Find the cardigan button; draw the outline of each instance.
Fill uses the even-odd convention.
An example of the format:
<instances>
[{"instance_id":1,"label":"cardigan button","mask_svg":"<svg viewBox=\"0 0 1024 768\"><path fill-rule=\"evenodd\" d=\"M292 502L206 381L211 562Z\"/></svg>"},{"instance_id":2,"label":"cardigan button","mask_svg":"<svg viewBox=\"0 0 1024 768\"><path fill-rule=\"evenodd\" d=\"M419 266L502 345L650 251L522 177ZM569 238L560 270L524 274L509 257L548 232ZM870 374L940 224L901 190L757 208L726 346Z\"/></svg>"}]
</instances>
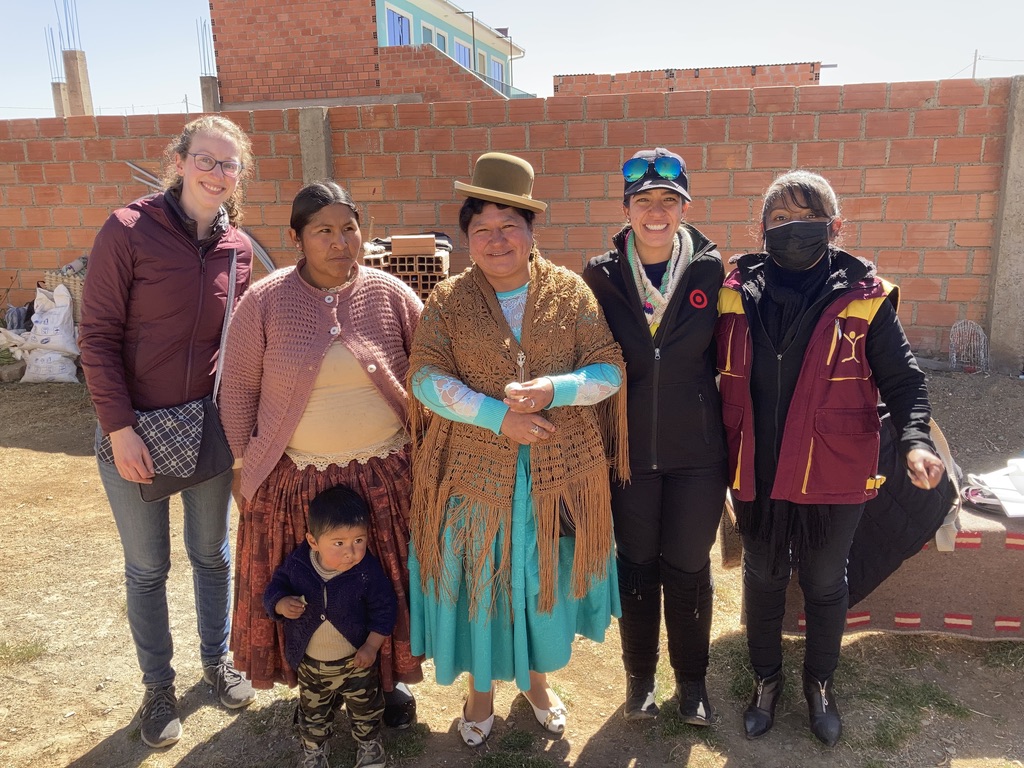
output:
<instances>
[{"instance_id":1,"label":"cardigan button","mask_svg":"<svg viewBox=\"0 0 1024 768\"><path fill-rule=\"evenodd\" d=\"M324 297L325 303L330 304L334 303L335 298L331 293Z\"/></svg>"},{"instance_id":2,"label":"cardigan button","mask_svg":"<svg viewBox=\"0 0 1024 768\"><path fill-rule=\"evenodd\" d=\"M335 326L330 329L330 335L335 336L339 334L341 329L337 326Z\"/></svg>"},{"instance_id":3,"label":"cardigan button","mask_svg":"<svg viewBox=\"0 0 1024 768\"><path fill-rule=\"evenodd\" d=\"M367 370L369 373L373 373L377 370L377 366L375 364L372 364L368 365Z\"/></svg>"}]
</instances>

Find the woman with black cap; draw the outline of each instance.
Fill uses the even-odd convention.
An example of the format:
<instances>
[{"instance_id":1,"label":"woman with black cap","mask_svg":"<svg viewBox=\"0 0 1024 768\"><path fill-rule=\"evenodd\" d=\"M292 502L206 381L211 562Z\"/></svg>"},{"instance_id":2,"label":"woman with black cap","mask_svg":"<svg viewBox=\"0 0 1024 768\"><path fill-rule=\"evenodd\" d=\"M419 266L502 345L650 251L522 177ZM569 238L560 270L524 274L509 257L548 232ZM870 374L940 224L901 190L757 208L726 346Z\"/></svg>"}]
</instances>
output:
<instances>
[{"instance_id":1,"label":"woman with black cap","mask_svg":"<svg viewBox=\"0 0 1024 768\"><path fill-rule=\"evenodd\" d=\"M655 673L658 661L662 603L680 713L686 723L707 727L713 713L705 684L711 628L713 587L709 559L725 500L726 454L715 375L713 336L723 269L715 244L683 220L690 198L685 163L680 156L661 147L637 152L623 167L625 227L613 238L614 249L590 262L582 275L596 295L626 362L630 484L612 483L612 503L622 615L619 625L626 673L625 717L630 720L652 718L659 712L655 699Z\"/></svg>"},{"instance_id":2,"label":"woman with black cap","mask_svg":"<svg viewBox=\"0 0 1024 768\"><path fill-rule=\"evenodd\" d=\"M833 687L849 602L846 568L853 537L866 503L885 479L877 475L880 423L876 407L880 394L899 433L910 481L922 489L934 488L945 472L930 439L930 410L924 376L917 364L896 313L898 288L877 277L873 263L841 251L835 244L843 224L836 195L824 177L807 171L793 171L774 180L765 194L761 222L765 251L739 256L720 293L717 339L723 414L729 448L730 487L743 540L745 622L748 648L757 681L743 720L747 738L758 738L771 729L783 684L781 633L792 566L797 563L806 619L803 686L812 734L829 747L841 737L842 725Z\"/></svg>"}]
</instances>

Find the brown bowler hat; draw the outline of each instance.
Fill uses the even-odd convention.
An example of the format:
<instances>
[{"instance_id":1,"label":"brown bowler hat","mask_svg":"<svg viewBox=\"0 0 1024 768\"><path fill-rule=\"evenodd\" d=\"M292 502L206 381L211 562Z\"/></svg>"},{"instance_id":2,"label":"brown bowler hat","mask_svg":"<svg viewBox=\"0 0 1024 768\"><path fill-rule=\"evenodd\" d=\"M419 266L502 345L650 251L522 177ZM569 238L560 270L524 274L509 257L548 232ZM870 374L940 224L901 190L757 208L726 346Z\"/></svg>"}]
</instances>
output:
<instances>
[{"instance_id":1,"label":"brown bowler hat","mask_svg":"<svg viewBox=\"0 0 1024 768\"><path fill-rule=\"evenodd\" d=\"M480 156L475 165L471 185L456 181L454 186L457 194L509 206L543 212L547 207L546 203L532 198L532 191L534 180L534 172L532 166L521 158L500 152L490 152Z\"/></svg>"}]
</instances>

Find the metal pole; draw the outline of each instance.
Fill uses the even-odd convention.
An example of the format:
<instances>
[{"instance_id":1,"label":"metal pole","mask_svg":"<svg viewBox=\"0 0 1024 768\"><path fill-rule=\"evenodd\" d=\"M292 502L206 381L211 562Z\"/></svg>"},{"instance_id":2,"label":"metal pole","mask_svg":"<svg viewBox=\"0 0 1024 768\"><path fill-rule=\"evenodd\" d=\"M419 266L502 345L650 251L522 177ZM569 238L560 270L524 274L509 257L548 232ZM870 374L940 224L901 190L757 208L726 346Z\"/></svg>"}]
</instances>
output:
<instances>
[{"instance_id":1,"label":"metal pole","mask_svg":"<svg viewBox=\"0 0 1024 768\"><path fill-rule=\"evenodd\" d=\"M473 11L469 11L469 15L471 16L472 40L473 52L473 62L472 71L478 71L478 66L476 42L475 31L475 15Z\"/></svg>"},{"instance_id":2,"label":"metal pole","mask_svg":"<svg viewBox=\"0 0 1024 768\"><path fill-rule=\"evenodd\" d=\"M978 48L975 51L972 69L972 79L976 79L976 71L978 59Z\"/></svg>"},{"instance_id":3,"label":"metal pole","mask_svg":"<svg viewBox=\"0 0 1024 768\"><path fill-rule=\"evenodd\" d=\"M472 11L458 11L455 15L471 15L472 51L472 58L469 69L473 72L477 72L477 56L475 30L475 13Z\"/></svg>"}]
</instances>

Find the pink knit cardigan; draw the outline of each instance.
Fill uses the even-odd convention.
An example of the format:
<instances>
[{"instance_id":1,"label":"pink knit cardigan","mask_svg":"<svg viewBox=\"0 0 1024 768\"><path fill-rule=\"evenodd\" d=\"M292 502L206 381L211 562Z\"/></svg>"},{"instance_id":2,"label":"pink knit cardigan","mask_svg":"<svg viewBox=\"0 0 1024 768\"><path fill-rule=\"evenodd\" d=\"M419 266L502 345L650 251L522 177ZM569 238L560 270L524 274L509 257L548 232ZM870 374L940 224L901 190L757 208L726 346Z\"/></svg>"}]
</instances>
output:
<instances>
[{"instance_id":1,"label":"pink knit cardigan","mask_svg":"<svg viewBox=\"0 0 1024 768\"><path fill-rule=\"evenodd\" d=\"M219 401L221 419L234 456L244 458L241 491L249 500L280 459L303 414L325 354L338 336L362 367L402 423L408 423L405 383L412 340L423 304L412 290L398 279L379 270L360 266L353 281L336 293L318 289L305 282L299 275L300 265L276 271L248 289L233 314L228 331Z\"/></svg>"}]
</instances>

